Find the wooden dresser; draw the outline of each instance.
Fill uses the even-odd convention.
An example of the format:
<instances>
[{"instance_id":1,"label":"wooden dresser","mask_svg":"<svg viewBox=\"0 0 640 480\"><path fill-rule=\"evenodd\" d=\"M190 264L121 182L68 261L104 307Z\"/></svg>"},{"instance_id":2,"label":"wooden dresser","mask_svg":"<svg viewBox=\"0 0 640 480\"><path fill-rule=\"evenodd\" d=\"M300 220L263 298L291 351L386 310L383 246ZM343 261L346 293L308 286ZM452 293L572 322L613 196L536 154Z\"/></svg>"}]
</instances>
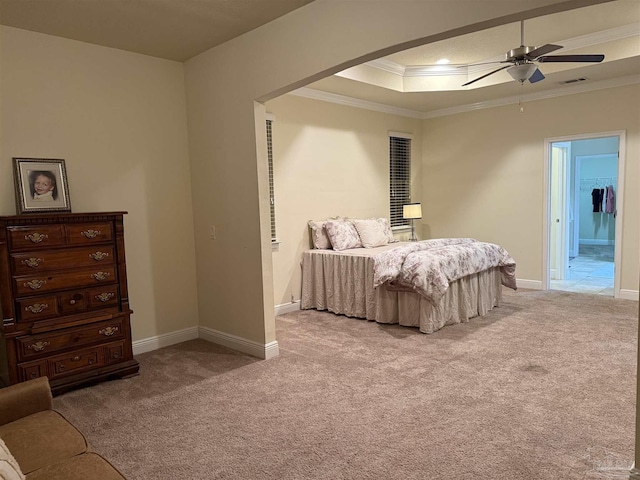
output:
<instances>
[{"instance_id":1,"label":"wooden dresser","mask_svg":"<svg viewBox=\"0 0 640 480\"><path fill-rule=\"evenodd\" d=\"M2 314L0 329L0 377L5 384L12 384L42 376L48 376L54 395L78 386L138 373L138 362L133 359L131 336L124 243L123 216L126 212L22 215L0 217L0 303Z\"/></svg>"}]
</instances>

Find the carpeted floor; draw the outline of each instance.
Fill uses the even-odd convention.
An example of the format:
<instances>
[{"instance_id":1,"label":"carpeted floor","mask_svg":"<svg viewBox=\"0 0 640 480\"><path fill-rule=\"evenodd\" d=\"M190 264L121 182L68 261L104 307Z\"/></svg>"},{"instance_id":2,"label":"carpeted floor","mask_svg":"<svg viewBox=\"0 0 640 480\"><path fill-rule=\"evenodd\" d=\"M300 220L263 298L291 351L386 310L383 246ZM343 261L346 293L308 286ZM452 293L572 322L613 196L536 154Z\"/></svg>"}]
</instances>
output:
<instances>
[{"instance_id":1,"label":"carpeted floor","mask_svg":"<svg viewBox=\"0 0 640 480\"><path fill-rule=\"evenodd\" d=\"M411 328L385 325L314 311L295 312L276 318L280 356L269 361L261 361L198 339L138 356L142 373L134 378L109 382L56 397L55 406L84 432L92 446L115 464L130 479L296 479L563 480L618 477L631 466L634 446L636 350L638 303L594 295L505 289L503 304L485 316L426 336Z\"/></svg>"}]
</instances>

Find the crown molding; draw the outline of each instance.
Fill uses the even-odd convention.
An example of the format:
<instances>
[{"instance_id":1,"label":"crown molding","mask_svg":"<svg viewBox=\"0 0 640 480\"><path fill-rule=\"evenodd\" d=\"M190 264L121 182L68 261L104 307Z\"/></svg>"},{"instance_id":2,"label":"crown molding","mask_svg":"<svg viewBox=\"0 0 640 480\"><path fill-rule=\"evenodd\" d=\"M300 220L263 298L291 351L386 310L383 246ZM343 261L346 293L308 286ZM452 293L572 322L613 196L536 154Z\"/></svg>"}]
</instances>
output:
<instances>
[{"instance_id":1,"label":"crown molding","mask_svg":"<svg viewBox=\"0 0 640 480\"><path fill-rule=\"evenodd\" d=\"M504 97L504 98L464 105L423 113L421 119L429 119L461 113L489 108L493 108L508 105L554 98L569 95L582 93L604 89L613 88L640 83L640 75L632 75L623 77L596 82L583 84L577 84L519 96Z\"/></svg>"},{"instance_id":2,"label":"crown molding","mask_svg":"<svg viewBox=\"0 0 640 480\"><path fill-rule=\"evenodd\" d=\"M547 99L568 95L624 86L640 83L640 75L632 75L613 79L590 83L569 85L541 92L503 98L426 112L422 112L359 99L351 97L322 91L304 87L288 93L288 94L347 106L418 119L430 119L478 110Z\"/></svg>"},{"instance_id":3,"label":"crown molding","mask_svg":"<svg viewBox=\"0 0 640 480\"><path fill-rule=\"evenodd\" d=\"M406 66L383 58L364 63L370 67L403 77L421 77L462 75L467 76L481 73L496 68L492 65L450 65ZM586 35L558 41L563 47L560 51L565 52L613 41L640 35L640 23L634 23ZM505 55L499 55L474 63L499 63L505 59Z\"/></svg>"},{"instance_id":4,"label":"crown molding","mask_svg":"<svg viewBox=\"0 0 640 480\"><path fill-rule=\"evenodd\" d=\"M392 61L385 58L380 58L364 63L367 65L389 73L394 74L400 76L405 76L405 71L407 67L398 63Z\"/></svg>"},{"instance_id":5,"label":"crown molding","mask_svg":"<svg viewBox=\"0 0 640 480\"><path fill-rule=\"evenodd\" d=\"M640 23L635 23L626 25L582 36L576 37L558 42L563 45L563 49L557 52L572 50L591 46L631 37L638 36L640 33Z\"/></svg>"},{"instance_id":6,"label":"crown molding","mask_svg":"<svg viewBox=\"0 0 640 480\"><path fill-rule=\"evenodd\" d=\"M388 105L355 98L347 96L317 90L306 87L303 87L288 93L288 94L347 106L407 117L421 119L423 118L423 113L418 111Z\"/></svg>"}]
</instances>

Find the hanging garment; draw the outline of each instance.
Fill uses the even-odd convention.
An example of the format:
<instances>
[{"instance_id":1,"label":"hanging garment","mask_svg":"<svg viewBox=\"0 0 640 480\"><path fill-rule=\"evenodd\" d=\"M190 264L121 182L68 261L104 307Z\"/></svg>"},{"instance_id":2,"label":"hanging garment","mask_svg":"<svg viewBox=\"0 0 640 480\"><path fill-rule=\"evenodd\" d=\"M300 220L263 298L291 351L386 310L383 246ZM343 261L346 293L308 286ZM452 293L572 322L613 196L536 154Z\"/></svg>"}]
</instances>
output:
<instances>
[{"instance_id":1,"label":"hanging garment","mask_svg":"<svg viewBox=\"0 0 640 480\"><path fill-rule=\"evenodd\" d=\"M615 197L613 184L606 187L606 202L605 213L613 214L615 211Z\"/></svg>"},{"instance_id":2,"label":"hanging garment","mask_svg":"<svg viewBox=\"0 0 640 480\"><path fill-rule=\"evenodd\" d=\"M603 202L605 198L605 189L603 188L601 189L600 189L599 208L598 212L603 212Z\"/></svg>"},{"instance_id":3,"label":"hanging garment","mask_svg":"<svg viewBox=\"0 0 640 480\"><path fill-rule=\"evenodd\" d=\"M594 213L601 212L602 204L602 196L601 189L596 188L592 190L592 197L593 211Z\"/></svg>"}]
</instances>

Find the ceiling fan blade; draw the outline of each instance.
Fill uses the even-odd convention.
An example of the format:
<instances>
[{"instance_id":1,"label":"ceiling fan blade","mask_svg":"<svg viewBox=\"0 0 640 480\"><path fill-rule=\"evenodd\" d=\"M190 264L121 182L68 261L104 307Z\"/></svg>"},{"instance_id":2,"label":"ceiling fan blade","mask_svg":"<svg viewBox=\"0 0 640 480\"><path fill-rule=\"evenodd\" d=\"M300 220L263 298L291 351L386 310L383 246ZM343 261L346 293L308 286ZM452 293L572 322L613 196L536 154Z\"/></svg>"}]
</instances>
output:
<instances>
[{"instance_id":1,"label":"ceiling fan blade","mask_svg":"<svg viewBox=\"0 0 640 480\"><path fill-rule=\"evenodd\" d=\"M512 62L505 60L497 60L495 61L483 62L477 63L473 63L456 65L455 64L456 68L465 68L473 66L488 65L492 64L505 63L512 63Z\"/></svg>"},{"instance_id":2,"label":"ceiling fan blade","mask_svg":"<svg viewBox=\"0 0 640 480\"><path fill-rule=\"evenodd\" d=\"M549 44L545 44L529 52L526 56L527 59L532 60L543 55L550 53L559 49L564 48L559 45Z\"/></svg>"},{"instance_id":3,"label":"ceiling fan blade","mask_svg":"<svg viewBox=\"0 0 640 480\"><path fill-rule=\"evenodd\" d=\"M536 69L535 71L529 79L530 84L531 83L535 83L545 79L545 77L539 69Z\"/></svg>"},{"instance_id":4,"label":"ceiling fan blade","mask_svg":"<svg viewBox=\"0 0 640 480\"><path fill-rule=\"evenodd\" d=\"M511 67L513 65L507 65L502 67L488 73L477 78L462 85L462 86L466 86L476 82L485 78L491 75L500 71Z\"/></svg>"},{"instance_id":5,"label":"ceiling fan blade","mask_svg":"<svg viewBox=\"0 0 640 480\"><path fill-rule=\"evenodd\" d=\"M558 62L588 62L597 63L602 62L604 58L604 54L594 54L590 55L587 54L583 55L564 55L544 56L538 57L536 61L543 63Z\"/></svg>"}]
</instances>

